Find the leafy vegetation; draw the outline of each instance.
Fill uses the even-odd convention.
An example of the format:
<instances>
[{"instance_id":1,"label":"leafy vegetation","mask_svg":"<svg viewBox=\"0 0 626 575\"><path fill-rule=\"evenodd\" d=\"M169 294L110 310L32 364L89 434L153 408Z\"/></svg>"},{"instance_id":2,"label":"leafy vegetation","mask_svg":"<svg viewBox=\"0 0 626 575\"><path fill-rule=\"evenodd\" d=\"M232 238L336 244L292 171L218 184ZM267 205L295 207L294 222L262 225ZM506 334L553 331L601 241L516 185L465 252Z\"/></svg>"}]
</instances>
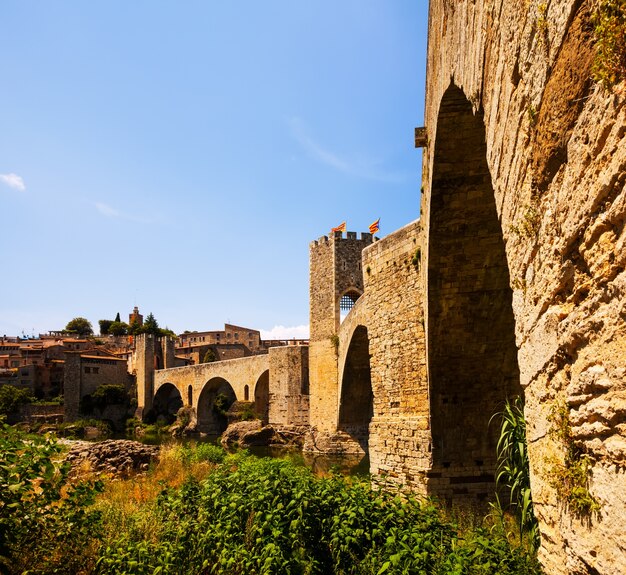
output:
<instances>
[{"instance_id":1,"label":"leafy vegetation","mask_svg":"<svg viewBox=\"0 0 626 575\"><path fill-rule=\"evenodd\" d=\"M211 363L217 361L217 357L213 349L209 347L204 355L202 362L205 363Z\"/></svg>"},{"instance_id":2,"label":"leafy vegetation","mask_svg":"<svg viewBox=\"0 0 626 575\"><path fill-rule=\"evenodd\" d=\"M243 454L228 456L203 479L188 477L179 488L168 488L160 494L150 512L158 516L159 527L148 534L144 528L151 523L139 512L132 518L137 531L120 533L101 550L98 566L99 573L257 573L261 574L304 573L317 574L482 573L523 574L539 573L535 560L521 548L512 547L505 537L480 529L461 535L432 503L407 495L400 496L379 490L364 479L349 480L337 475L317 479L307 470L284 461L254 458Z\"/></svg>"},{"instance_id":3,"label":"leafy vegetation","mask_svg":"<svg viewBox=\"0 0 626 575\"><path fill-rule=\"evenodd\" d=\"M7 572L110 574L290 574L469 574L535 575L540 572L533 555L520 546L512 545L504 534L484 528L458 529L433 502L409 494L385 492L366 478L345 478L335 474L318 479L307 469L286 461L256 458L243 453L228 455L216 445L177 446L163 449L158 465L149 472L126 480L112 480L101 483L69 482L67 465L56 462L61 449L49 440L28 441L3 427L0 439L0 542Z\"/></svg>"},{"instance_id":4,"label":"leafy vegetation","mask_svg":"<svg viewBox=\"0 0 626 575\"><path fill-rule=\"evenodd\" d=\"M21 389L12 385L2 385L0 388L0 416L6 416L16 412L21 404L34 402L34 399L29 389Z\"/></svg>"},{"instance_id":5,"label":"leafy vegetation","mask_svg":"<svg viewBox=\"0 0 626 575\"><path fill-rule=\"evenodd\" d=\"M93 329L91 323L86 319L82 317L76 317L69 321L65 328L65 332L76 334L81 337L93 335Z\"/></svg>"},{"instance_id":6,"label":"leafy vegetation","mask_svg":"<svg viewBox=\"0 0 626 575\"><path fill-rule=\"evenodd\" d=\"M595 80L599 82L606 88L611 88L626 78L626 0L601 0L599 6L592 19L596 44L596 52L592 72Z\"/></svg>"},{"instance_id":7,"label":"leafy vegetation","mask_svg":"<svg viewBox=\"0 0 626 575\"><path fill-rule=\"evenodd\" d=\"M108 334L115 336L121 336L129 334L129 326L125 322L115 321L111 323L108 329Z\"/></svg>"},{"instance_id":8,"label":"leafy vegetation","mask_svg":"<svg viewBox=\"0 0 626 575\"><path fill-rule=\"evenodd\" d=\"M96 495L103 487L99 482L73 482L69 480L69 464L58 462L61 449L53 440L36 436L26 438L4 424L0 424L0 572L9 574L36 573L43 575L50 573L68 573L90 572L95 566L95 554L101 522L99 514L92 506Z\"/></svg>"},{"instance_id":9,"label":"leafy vegetation","mask_svg":"<svg viewBox=\"0 0 626 575\"><path fill-rule=\"evenodd\" d=\"M562 452L562 458L554 458L549 461L550 465L549 476L551 485L562 502L579 518L588 518L594 513L599 511L600 505L589 490L589 480L591 472L591 459L574 439L570 422L568 405L563 402L559 402L554 405L549 418L551 425L550 434L561 442Z\"/></svg>"},{"instance_id":10,"label":"leafy vegetation","mask_svg":"<svg viewBox=\"0 0 626 575\"><path fill-rule=\"evenodd\" d=\"M111 320L102 319L98 321L99 325L100 333L101 335L105 335L109 334L109 329L111 325L115 321Z\"/></svg>"},{"instance_id":11,"label":"leafy vegetation","mask_svg":"<svg viewBox=\"0 0 626 575\"><path fill-rule=\"evenodd\" d=\"M526 536L532 548L537 549L539 545L539 536L538 523L534 514L530 484L530 478L523 399L518 396L515 400L506 402L504 410L495 416L501 420L499 441L497 445L498 463L496 482L497 489L496 500L492 506L503 523L505 510L511 511L517 520L521 544ZM502 490L508 494L508 502L503 504L501 497Z\"/></svg>"}]
</instances>

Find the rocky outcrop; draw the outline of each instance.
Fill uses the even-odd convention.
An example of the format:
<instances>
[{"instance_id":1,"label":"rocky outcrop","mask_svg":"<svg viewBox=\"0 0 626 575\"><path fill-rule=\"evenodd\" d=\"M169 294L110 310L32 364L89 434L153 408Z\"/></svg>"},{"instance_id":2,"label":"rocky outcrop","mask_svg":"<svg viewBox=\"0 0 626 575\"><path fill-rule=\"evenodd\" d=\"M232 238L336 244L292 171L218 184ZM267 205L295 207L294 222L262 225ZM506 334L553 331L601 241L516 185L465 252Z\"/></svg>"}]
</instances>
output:
<instances>
[{"instance_id":1,"label":"rocky outcrop","mask_svg":"<svg viewBox=\"0 0 626 575\"><path fill-rule=\"evenodd\" d=\"M82 469L110 475L127 475L148 470L150 464L158 460L160 450L158 446L146 445L132 440L107 440L100 442L72 441L68 443L72 446L66 457L67 461L71 463L74 470L78 471Z\"/></svg>"},{"instance_id":2,"label":"rocky outcrop","mask_svg":"<svg viewBox=\"0 0 626 575\"><path fill-rule=\"evenodd\" d=\"M269 425L264 427L261 420L255 419L256 420L242 421L231 423L222 435L221 440L222 445L226 447L235 446L244 448L255 446L264 446L288 448L301 448L303 444L305 435L305 428L294 426L290 428L279 429Z\"/></svg>"},{"instance_id":3,"label":"rocky outcrop","mask_svg":"<svg viewBox=\"0 0 626 575\"><path fill-rule=\"evenodd\" d=\"M222 445L227 446L237 446L241 447L260 446L265 446L269 445L274 434L274 428L270 426L263 426L260 420L255 419L248 421L240 421L231 423L222 435L221 440Z\"/></svg>"}]
</instances>

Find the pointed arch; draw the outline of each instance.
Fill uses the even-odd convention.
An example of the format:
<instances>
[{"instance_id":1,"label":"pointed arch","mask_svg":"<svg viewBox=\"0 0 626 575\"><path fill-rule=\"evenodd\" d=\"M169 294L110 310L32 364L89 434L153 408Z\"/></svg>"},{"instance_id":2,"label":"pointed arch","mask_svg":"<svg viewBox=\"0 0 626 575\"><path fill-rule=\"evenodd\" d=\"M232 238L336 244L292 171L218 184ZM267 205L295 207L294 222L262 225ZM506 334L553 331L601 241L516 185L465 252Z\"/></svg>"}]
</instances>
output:
<instances>
[{"instance_id":1,"label":"pointed arch","mask_svg":"<svg viewBox=\"0 0 626 575\"><path fill-rule=\"evenodd\" d=\"M496 461L497 426L489 426L490 417L500 409L505 397L520 393L514 318L507 259L487 157L485 129L481 112L476 114L461 89L452 84L443 96L438 119L429 210L428 293L427 313L428 337L428 362L431 409L433 469L443 469L444 475L453 477L457 491L461 483L492 482Z\"/></svg>"},{"instance_id":2,"label":"pointed arch","mask_svg":"<svg viewBox=\"0 0 626 575\"><path fill-rule=\"evenodd\" d=\"M368 332L366 327L358 324L353 333L348 348L341 378L341 389L338 424L338 430L346 432L359 442L364 451L368 452L369 426L373 413L373 405Z\"/></svg>"}]
</instances>

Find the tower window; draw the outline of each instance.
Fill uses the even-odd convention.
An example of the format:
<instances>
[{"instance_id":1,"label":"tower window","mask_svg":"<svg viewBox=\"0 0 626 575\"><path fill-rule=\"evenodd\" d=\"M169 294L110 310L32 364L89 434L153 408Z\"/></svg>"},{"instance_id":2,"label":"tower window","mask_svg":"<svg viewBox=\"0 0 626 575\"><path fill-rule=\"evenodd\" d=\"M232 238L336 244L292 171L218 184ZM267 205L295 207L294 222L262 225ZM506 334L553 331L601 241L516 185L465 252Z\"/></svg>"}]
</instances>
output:
<instances>
[{"instance_id":1,"label":"tower window","mask_svg":"<svg viewBox=\"0 0 626 575\"><path fill-rule=\"evenodd\" d=\"M341 297L340 302L340 311L348 311L352 309L357 300L361 295L356 292L348 292Z\"/></svg>"}]
</instances>

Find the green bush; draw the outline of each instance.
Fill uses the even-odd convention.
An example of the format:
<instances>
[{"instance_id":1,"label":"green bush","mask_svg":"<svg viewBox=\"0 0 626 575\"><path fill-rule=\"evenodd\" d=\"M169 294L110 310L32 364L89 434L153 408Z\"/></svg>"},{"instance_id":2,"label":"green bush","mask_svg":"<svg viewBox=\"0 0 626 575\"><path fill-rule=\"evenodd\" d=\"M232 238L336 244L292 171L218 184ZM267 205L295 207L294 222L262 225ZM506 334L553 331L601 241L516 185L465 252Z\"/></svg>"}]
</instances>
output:
<instances>
[{"instance_id":1,"label":"green bush","mask_svg":"<svg viewBox=\"0 0 626 575\"><path fill-rule=\"evenodd\" d=\"M57 573L76 573L92 568L95 561L95 550L94 543L99 531L99 516L88 509L101 487L99 483L71 483L68 478L69 464L59 462L60 448L53 440L36 436L27 438L3 423L0 427L0 572L8 574L36 573L40 574Z\"/></svg>"},{"instance_id":2,"label":"green bush","mask_svg":"<svg viewBox=\"0 0 626 575\"><path fill-rule=\"evenodd\" d=\"M98 387L93 394L88 394L82 397L80 403L80 411L84 414L91 414L96 410L103 411L108 405L115 405L130 406L130 396L123 385L106 384Z\"/></svg>"},{"instance_id":3,"label":"green bush","mask_svg":"<svg viewBox=\"0 0 626 575\"><path fill-rule=\"evenodd\" d=\"M16 412L20 405L32 402L34 399L29 390L18 388L12 385L2 385L0 388L0 416L5 416Z\"/></svg>"},{"instance_id":4,"label":"green bush","mask_svg":"<svg viewBox=\"0 0 626 575\"><path fill-rule=\"evenodd\" d=\"M431 502L406 494L400 496L379 490L364 479L347 479L336 475L317 479L307 470L286 462L237 454L229 457L203 481L189 480L178 489L166 489L159 497L156 509L161 527L158 536L148 539L125 532L102 547L97 572L105 574L142 573L285 574L423 574L465 573L536 574L540 572L534 557L522 549L511 546L505 536L479 530L462 537Z\"/></svg>"}]
</instances>

